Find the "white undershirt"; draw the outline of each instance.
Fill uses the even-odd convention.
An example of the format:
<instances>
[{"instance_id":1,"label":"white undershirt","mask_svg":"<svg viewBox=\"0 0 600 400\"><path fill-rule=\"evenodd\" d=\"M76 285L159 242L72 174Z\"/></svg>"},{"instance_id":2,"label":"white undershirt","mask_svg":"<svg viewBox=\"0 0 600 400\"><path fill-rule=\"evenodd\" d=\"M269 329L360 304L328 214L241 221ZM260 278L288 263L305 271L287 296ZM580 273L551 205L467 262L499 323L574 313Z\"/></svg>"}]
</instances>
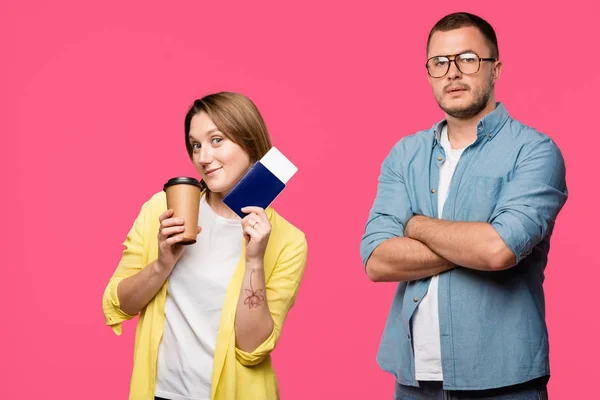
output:
<instances>
[{"instance_id":1,"label":"white undershirt","mask_svg":"<svg viewBox=\"0 0 600 400\"><path fill-rule=\"evenodd\" d=\"M184 254L178 261L169 278L165 312L164 332L159 347L155 395L173 400L210 400L213 359L223 304L227 287L241 256L243 238L241 224L241 220L229 220L214 213L203 196L200 203L199 224L203 228L195 244L186 246Z\"/></svg>"},{"instance_id":2,"label":"white undershirt","mask_svg":"<svg viewBox=\"0 0 600 400\"><path fill-rule=\"evenodd\" d=\"M412 318L413 342L415 357L415 379L425 381L443 381L438 305L438 283L439 275L434 275L431 280L428 291L419 304ZM453 174L464 149L452 150L447 133L447 124L442 129L440 143L446 153L446 158L440 166L438 191L438 218L441 218L444 204L446 200Z\"/></svg>"}]
</instances>

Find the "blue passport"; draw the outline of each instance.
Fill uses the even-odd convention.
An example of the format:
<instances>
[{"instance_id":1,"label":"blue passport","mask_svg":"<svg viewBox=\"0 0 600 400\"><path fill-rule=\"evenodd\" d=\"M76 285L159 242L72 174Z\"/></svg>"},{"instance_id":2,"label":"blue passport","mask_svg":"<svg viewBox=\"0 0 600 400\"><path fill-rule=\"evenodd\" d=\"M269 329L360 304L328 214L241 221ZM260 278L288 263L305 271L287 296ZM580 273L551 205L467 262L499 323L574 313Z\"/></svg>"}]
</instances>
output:
<instances>
[{"instance_id":1,"label":"blue passport","mask_svg":"<svg viewBox=\"0 0 600 400\"><path fill-rule=\"evenodd\" d=\"M223 201L226 205L242 218L247 214L242 213L241 209L248 206L256 206L266 209L276 198L283 190L289 180L297 171L297 167L292 164L278 149L272 147L259 161L255 163L224 198Z\"/></svg>"}]
</instances>

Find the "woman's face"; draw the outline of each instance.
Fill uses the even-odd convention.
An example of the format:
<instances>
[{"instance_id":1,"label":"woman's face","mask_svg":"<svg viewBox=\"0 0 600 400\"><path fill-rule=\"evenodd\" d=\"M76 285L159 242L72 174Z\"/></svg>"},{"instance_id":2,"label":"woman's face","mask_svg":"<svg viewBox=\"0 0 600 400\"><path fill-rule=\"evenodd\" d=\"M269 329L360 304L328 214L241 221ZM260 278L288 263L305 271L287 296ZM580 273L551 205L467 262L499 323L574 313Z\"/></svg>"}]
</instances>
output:
<instances>
[{"instance_id":1,"label":"woman's face","mask_svg":"<svg viewBox=\"0 0 600 400\"><path fill-rule=\"evenodd\" d=\"M224 134L220 132L206 112L202 111L191 118L189 139L192 149L192 159L194 165L211 192L217 194L222 198L241 178L251 166L249 155L239 145L227 138Z\"/></svg>"}]
</instances>

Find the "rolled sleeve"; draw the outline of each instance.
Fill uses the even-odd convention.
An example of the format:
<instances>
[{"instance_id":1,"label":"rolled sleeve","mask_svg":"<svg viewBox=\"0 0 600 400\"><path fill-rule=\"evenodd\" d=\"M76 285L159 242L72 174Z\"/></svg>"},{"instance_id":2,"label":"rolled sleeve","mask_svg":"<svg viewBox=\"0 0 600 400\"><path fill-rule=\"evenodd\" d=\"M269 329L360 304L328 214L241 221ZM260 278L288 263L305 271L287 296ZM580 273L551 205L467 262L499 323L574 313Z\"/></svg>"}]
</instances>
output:
<instances>
[{"instance_id":1,"label":"rolled sleeve","mask_svg":"<svg viewBox=\"0 0 600 400\"><path fill-rule=\"evenodd\" d=\"M266 284L266 296L269 308L274 324L273 329L269 337L252 352L246 352L236 347L236 358L242 365L249 366L257 365L264 361L275 348L279 339L283 325L289 311L294 303L305 268L307 257L307 243L304 234L300 233L298 238L284 248Z\"/></svg>"},{"instance_id":2,"label":"rolled sleeve","mask_svg":"<svg viewBox=\"0 0 600 400\"><path fill-rule=\"evenodd\" d=\"M400 149L401 141L390 152L383 162L378 180L377 194L370 212L360 244L360 252L363 264L365 268L372 253L381 243L390 238L404 236L404 227L413 214L408 193L402 173L402 158Z\"/></svg>"},{"instance_id":3,"label":"rolled sleeve","mask_svg":"<svg viewBox=\"0 0 600 400\"><path fill-rule=\"evenodd\" d=\"M106 325L110 326L116 335L121 335L122 331L122 322L134 318L134 315L128 314L121 310L119 300L117 294L117 289L118 285L125 277L121 277L112 279L111 279L106 289L103 297L102 304Z\"/></svg>"},{"instance_id":4,"label":"rolled sleeve","mask_svg":"<svg viewBox=\"0 0 600 400\"><path fill-rule=\"evenodd\" d=\"M558 214L566 202L568 195L566 184L566 172L564 160L560 151L553 141L548 138L541 142L532 143L522 156L516 167L510 180L503 186L495 209L490 220L492 226L515 256L517 264L530 254L534 247L544 239L552 230Z\"/></svg>"},{"instance_id":5,"label":"rolled sleeve","mask_svg":"<svg viewBox=\"0 0 600 400\"><path fill-rule=\"evenodd\" d=\"M247 366L252 366L257 365L264 361L269 354L273 351L279 338L280 334L280 330L274 327L270 336L260 345L252 352L246 352L236 347L236 357L241 364Z\"/></svg>"}]
</instances>

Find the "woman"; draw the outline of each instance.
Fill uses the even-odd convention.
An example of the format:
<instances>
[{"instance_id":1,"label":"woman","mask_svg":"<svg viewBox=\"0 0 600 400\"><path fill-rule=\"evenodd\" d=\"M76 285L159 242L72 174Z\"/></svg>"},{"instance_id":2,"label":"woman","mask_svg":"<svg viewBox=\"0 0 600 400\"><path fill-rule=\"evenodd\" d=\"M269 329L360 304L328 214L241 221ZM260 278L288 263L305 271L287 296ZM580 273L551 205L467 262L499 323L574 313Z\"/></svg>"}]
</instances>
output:
<instances>
[{"instance_id":1,"label":"woman","mask_svg":"<svg viewBox=\"0 0 600 400\"><path fill-rule=\"evenodd\" d=\"M122 258L104 293L103 306L106 322L118 336L122 333L121 323L138 315L130 399L210 400L278 399L279 395L270 355L278 340L285 318L294 301L305 267L307 246L304 234L270 208L248 207L242 211L247 214L242 220L222 202L223 197L240 179L255 161L259 160L272 146L260 112L248 98L236 93L216 93L195 101L185 117L185 140L188 153L202 179L203 193L201 200L197 243L187 246L177 245L182 238L184 220L173 218L173 210L167 210L165 192L159 192L145 203L125 241Z\"/></svg>"}]
</instances>

